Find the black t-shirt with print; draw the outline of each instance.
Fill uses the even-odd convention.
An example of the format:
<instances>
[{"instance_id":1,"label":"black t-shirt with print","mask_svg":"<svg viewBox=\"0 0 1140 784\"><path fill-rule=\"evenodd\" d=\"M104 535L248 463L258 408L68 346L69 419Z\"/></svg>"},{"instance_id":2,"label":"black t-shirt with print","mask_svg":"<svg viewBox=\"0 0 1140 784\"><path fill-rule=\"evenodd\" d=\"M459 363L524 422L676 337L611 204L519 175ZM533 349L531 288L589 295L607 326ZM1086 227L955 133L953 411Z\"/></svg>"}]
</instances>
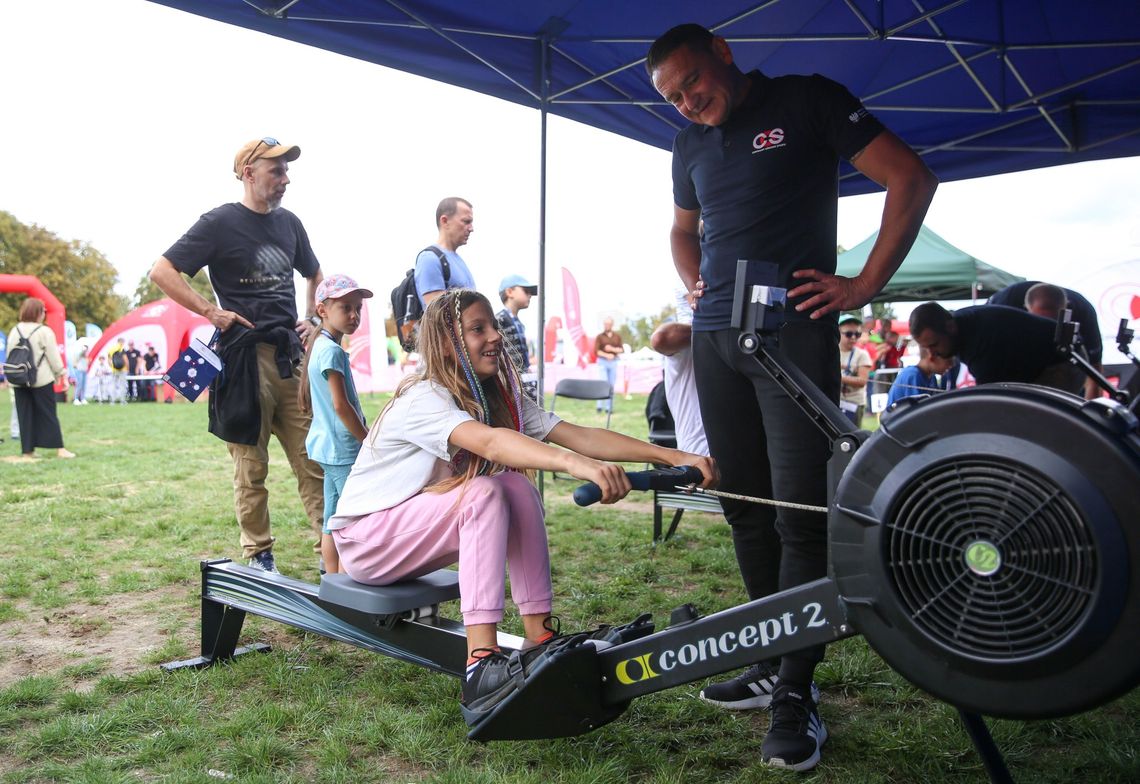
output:
<instances>
[{"instance_id":1,"label":"black t-shirt with print","mask_svg":"<svg viewBox=\"0 0 1140 784\"><path fill-rule=\"evenodd\" d=\"M767 261L777 267L776 280L764 282L786 288L796 285L790 273L799 269L835 270L839 159L853 157L882 131L883 127L844 86L818 75L769 77L752 71L749 93L724 124L716 127L692 125L680 131L673 144L674 203L685 210L700 210L704 223L700 272L707 287L692 321L695 331L729 327L737 259ZM785 319L809 318L789 308Z\"/></svg>"},{"instance_id":2,"label":"black t-shirt with print","mask_svg":"<svg viewBox=\"0 0 1140 784\"><path fill-rule=\"evenodd\" d=\"M276 327L294 328L297 320L296 295L293 270L308 279L317 273L319 265L300 219L289 211L279 208L265 214L253 211L238 202L221 206L201 216L197 223L164 254L177 270L192 276L200 269L207 268L213 288L223 309L234 311L251 321L259 332Z\"/></svg>"}]
</instances>

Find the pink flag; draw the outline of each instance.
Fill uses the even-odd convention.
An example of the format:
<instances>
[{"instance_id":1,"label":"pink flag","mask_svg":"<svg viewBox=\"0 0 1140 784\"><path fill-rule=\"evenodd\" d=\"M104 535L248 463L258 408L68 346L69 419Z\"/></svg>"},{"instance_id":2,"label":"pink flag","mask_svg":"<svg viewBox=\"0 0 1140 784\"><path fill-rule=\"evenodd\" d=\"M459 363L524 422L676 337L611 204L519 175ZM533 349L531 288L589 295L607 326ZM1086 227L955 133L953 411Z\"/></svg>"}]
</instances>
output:
<instances>
[{"instance_id":1,"label":"pink flag","mask_svg":"<svg viewBox=\"0 0 1140 784\"><path fill-rule=\"evenodd\" d=\"M577 284L573 276L566 267L562 267L564 288L563 299L566 321L566 326L573 344L577 347L579 355L578 362L579 367L586 368L589 351L589 340L582 327L579 294Z\"/></svg>"},{"instance_id":2,"label":"pink flag","mask_svg":"<svg viewBox=\"0 0 1140 784\"><path fill-rule=\"evenodd\" d=\"M358 391L373 391L370 326L367 303L363 302L360 323L356 332L350 336L349 343L350 368L352 372L354 384Z\"/></svg>"}]
</instances>

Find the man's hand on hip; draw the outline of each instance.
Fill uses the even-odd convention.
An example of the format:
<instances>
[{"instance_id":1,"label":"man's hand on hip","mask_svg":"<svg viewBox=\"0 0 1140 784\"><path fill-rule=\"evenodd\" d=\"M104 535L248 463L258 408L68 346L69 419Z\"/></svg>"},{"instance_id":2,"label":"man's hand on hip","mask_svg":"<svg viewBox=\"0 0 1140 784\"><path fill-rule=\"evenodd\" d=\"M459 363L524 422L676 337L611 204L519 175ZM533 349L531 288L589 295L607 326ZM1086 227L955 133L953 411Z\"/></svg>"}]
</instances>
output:
<instances>
[{"instance_id":1,"label":"man's hand on hip","mask_svg":"<svg viewBox=\"0 0 1140 784\"><path fill-rule=\"evenodd\" d=\"M811 319L818 319L832 312L862 308L873 295L866 292L865 285L859 277L851 278L826 273L813 269L808 270L798 270L792 273L793 278L809 281L790 290L787 295L789 299L808 297L804 301L795 305L795 311L800 312L811 310Z\"/></svg>"}]
</instances>

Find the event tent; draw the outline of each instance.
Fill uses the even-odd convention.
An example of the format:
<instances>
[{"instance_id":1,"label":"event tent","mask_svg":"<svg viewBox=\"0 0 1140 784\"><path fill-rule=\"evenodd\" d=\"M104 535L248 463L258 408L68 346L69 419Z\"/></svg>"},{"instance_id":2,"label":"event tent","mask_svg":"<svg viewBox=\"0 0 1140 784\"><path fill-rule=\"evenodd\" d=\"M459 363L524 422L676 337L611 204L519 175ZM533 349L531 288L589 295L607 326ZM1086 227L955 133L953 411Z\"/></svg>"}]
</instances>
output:
<instances>
[{"instance_id":1,"label":"event tent","mask_svg":"<svg viewBox=\"0 0 1140 784\"><path fill-rule=\"evenodd\" d=\"M654 90L644 70L644 57L654 37L678 23L697 22L728 38L739 66L773 75L817 72L842 82L894 131L918 151L942 182L1090 160L1140 155L1140 4L1132 0L937 0L931 5L912 0L634 0L618 3L607 0L489 0L461 5L443 0L151 0L173 8L477 91L540 110L539 289L546 292L545 222L547 117L550 113L667 149L684 121ZM840 195L851 195L879 189L845 162L840 169ZM545 324L545 296L538 296L538 321Z\"/></svg>"},{"instance_id":2,"label":"event tent","mask_svg":"<svg viewBox=\"0 0 1140 784\"><path fill-rule=\"evenodd\" d=\"M147 343L153 343L163 368L168 367L181 350L188 346L191 339L196 338L208 344L214 331L213 325L206 319L190 311L166 297L143 305L133 310L107 327L88 353L93 367L98 356L107 354L118 338L122 337L125 343L133 340L138 349L143 352Z\"/></svg>"},{"instance_id":3,"label":"event tent","mask_svg":"<svg viewBox=\"0 0 1140 784\"><path fill-rule=\"evenodd\" d=\"M1003 287L1024 279L986 263L957 248L924 225L920 231L910 251L897 271L873 302L892 302L938 300L963 300L987 297ZM854 277L862 270L878 236L878 231L838 257L837 274Z\"/></svg>"},{"instance_id":4,"label":"event tent","mask_svg":"<svg viewBox=\"0 0 1140 784\"><path fill-rule=\"evenodd\" d=\"M702 0L629 0L617 4L608 0L491 0L462 4L440 0L153 0L164 5L470 89L591 125L668 150L684 120L654 91L643 66L652 39L677 23L697 21L727 38L742 69L758 68L770 75L817 72L840 81L920 153L942 181L1104 158L1140 155L1140 4L1132 0L932 0ZM879 187L845 166L840 187L843 195L875 191Z\"/></svg>"}]
</instances>

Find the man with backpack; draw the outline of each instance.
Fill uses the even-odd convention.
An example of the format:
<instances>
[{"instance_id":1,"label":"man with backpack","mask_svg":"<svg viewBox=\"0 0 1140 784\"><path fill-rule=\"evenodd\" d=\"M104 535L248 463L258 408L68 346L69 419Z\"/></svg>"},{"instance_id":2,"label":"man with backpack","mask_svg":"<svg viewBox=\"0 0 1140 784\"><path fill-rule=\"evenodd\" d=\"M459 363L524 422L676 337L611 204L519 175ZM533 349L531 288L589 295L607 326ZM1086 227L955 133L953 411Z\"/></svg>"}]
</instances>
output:
<instances>
[{"instance_id":1,"label":"man with backpack","mask_svg":"<svg viewBox=\"0 0 1140 784\"><path fill-rule=\"evenodd\" d=\"M426 307L429 303L448 289L457 288L475 289L475 282L466 264L457 252L458 248L466 244L473 230L473 208L470 202L458 197L449 197L442 200L436 208L436 221L438 236L436 243L420 252L416 260L415 277L416 288L422 307ZM450 266L448 280L444 281L444 258Z\"/></svg>"},{"instance_id":2,"label":"man with backpack","mask_svg":"<svg viewBox=\"0 0 1140 784\"><path fill-rule=\"evenodd\" d=\"M436 209L437 241L422 250L417 256L415 266L391 293L391 302L399 340L406 351L414 351L415 333L417 325L427 305L446 290L454 288L475 288L474 280L466 264L456 251L459 247L466 244L473 229L473 209L471 203L459 197L448 197L441 200Z\"/></svg>"}]
</instances>

